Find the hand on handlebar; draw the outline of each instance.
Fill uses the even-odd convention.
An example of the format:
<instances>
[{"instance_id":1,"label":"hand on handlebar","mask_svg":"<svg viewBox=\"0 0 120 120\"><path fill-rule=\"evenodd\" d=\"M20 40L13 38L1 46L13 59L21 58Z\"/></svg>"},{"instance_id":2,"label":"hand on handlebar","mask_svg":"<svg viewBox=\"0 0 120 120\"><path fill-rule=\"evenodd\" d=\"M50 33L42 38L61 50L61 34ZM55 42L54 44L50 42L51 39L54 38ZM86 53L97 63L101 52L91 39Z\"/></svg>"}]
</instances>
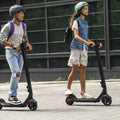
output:
<instances>
[{"instance_id":1,"label":"hand on handlebar","mask_svg":"<svg viewBox=\"0 0 120 120\"><path fill-rule=\"evenodd\" d=\"M24 41L23 44L25 44L25 47L26 51L31 51L33 49L31 45L30 45L28 41Z\"/></svg>"},{"instance_id":2,"label":"hand on handlebar","mask_svg":"<svg viewBox=\"0 0 120 120\"><path fill-rule=\"evenodd\" d=\"M33 49L31 45L29 44L27 44L26 47L28 51L31 51Z\"/></svg>"},{"instance_id":3,"label":"hand on handlebar","mask_svg":"<svg viewBox=\"0 0 120 120\"><path fill-rule=\"evenodd\" d=\"M94 42L88 42L88 46L89 44L92 48L93 46L94 48L95 44Z\"/></svg>"},{"instance_id":4,"label":"hand on handlebar","mask_svg":"<svg viewBox=\"0 0 120 120\"><path fill-rule=\"evenodd\" d=\"M93 42L88 42L88 45L92 47L96 46L97 45ZM98 45L98 48L100 48L102 47L102 43L98 43L97 47Z\"/></svg>"},{"instance_id":5,"label":"hand on handlebar","mask_svg":"<svg viewBox=\"0 0 120 120\"><path fill-rule=\"evenodd\" d=\"M102 46L102 43L99 43L99 48L103 47Z\"/></svg>"},{"instance_id":6,"label":"hand on handlebar","mask_svg":"<svg viewBox=\"0 0 120 120\"><path fill-rule=\"evenodd\" d=\"M20 46L16 45L15 46L14 44L12 48L17 51L19 51L20 50Z\"/></svg>"},{"instance_id":7,"label":"hand on handlebar","mask_svg":"<svg viewBox=\"0 0 120 120\"><path fill-rule=\"evenodd\" d=\"M21 48L22 44L26 44L24 48L27 50L25 51L31 51L33 49L31 45L28 43L25 42L23 43L19 46L17 45L13 45L12 48L13 49L17 51L19 51Z\"/></svg>"}]
</instances>

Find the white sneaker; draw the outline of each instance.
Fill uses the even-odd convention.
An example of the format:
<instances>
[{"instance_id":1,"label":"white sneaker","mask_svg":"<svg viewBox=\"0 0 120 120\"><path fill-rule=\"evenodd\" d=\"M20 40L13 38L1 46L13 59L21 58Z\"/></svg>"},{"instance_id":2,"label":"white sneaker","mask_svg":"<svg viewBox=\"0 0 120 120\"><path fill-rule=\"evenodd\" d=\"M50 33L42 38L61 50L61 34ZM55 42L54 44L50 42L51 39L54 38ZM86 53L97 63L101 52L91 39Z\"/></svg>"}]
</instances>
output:
<instances>
[{"instance_id":1,"label":"white sneaker","mask_svg":"<svg viewBox=\"0 0 120 120\"><path fill-rule=\"evenodd\" d=\"M82 96L81 94L81 98L94 98L94 97L86 93L85 92Z\"/></svg>"},{"instance_id":2,"label":"white sneaker","mask_svg":"<svg viewBox=\"0 0 120 120\"><path fill-rule=\"evenodd\" d=\"M66 89L65 93L65 97L66 96L74 93L69 89Z\"/></svg>"}]
</instances>

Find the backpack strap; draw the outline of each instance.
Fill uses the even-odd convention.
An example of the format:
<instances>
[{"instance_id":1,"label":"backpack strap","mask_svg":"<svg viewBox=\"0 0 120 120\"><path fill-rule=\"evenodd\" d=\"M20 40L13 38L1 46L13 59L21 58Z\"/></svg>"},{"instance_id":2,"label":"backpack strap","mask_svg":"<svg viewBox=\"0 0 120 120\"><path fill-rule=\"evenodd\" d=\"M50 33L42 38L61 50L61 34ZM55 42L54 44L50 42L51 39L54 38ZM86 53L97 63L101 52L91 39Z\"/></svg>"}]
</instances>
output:
<instances>
[{"instance_id":1,"label":"backpack strap","mask_svg":"<svg viewBox=\"0 0 120 120\"><path fill-rule=\"evenodd\" d=\"M78 28L80 25L78 19L76 20L78 24Z\"/></svg>"},{"instance_id":2,"label":"backpack strap","mask_svg":"<svg viewBox=\"0 0 120 120\"><path fill-rule=\"evenodd\" d=\"M25 24L21 21L20 23L22 24L23 30L24 32L23 37L24 39L25 31Z\"/></svg>"},{"instance_id":3,"label":"backpack strap","mask_svg":"<svg viewBox=\"0 0 120 120\"><path fill-rule=\"evenodd\" d=\"M9 24L10 22L10 30L9 35L7 39L7 41L14 32L14 23L12 21L8 21Z\"/></svg>"},{"instance_id":4,"label":"backpack strap","mask_svg":"<svg viewBox=\"0 0 120 120\"><path fill-rule=\"evenodd\" d=\"M22 25L24 31L25 33L25 24L22 22L20 22Z\"/></svg>"}]
</instances>

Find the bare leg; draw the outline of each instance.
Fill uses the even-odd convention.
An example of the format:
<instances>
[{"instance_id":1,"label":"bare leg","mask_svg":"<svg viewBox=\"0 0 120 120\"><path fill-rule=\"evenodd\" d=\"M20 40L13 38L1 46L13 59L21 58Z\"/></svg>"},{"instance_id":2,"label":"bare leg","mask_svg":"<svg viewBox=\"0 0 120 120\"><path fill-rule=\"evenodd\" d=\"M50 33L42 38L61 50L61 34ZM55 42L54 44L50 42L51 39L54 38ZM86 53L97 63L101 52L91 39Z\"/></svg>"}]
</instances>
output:
<instances>
[{"instance_id":1,"label":"bare leg","mask_svg":"<svg viewBox=\"0 0 120 120\"><path fill-rule=\"evenodd\" d=\"M71 73L69 74L68 78L67 89L71 89L71 85L73 80L75 76L78 71L78 65L75 65L73 64Z\"/></svg>"},{"instance_id":2,"label":"bare leg","mask_svg":"<svg viewBox=\"0 0 120 120\"><path fill-rule=\"evenodd\" d=\"M85 66L81 64L80 65L80 78L81 90L81 94L84 94L86 91L85 85L86 83L86 66Z\"/></svg>"}]
</instances>

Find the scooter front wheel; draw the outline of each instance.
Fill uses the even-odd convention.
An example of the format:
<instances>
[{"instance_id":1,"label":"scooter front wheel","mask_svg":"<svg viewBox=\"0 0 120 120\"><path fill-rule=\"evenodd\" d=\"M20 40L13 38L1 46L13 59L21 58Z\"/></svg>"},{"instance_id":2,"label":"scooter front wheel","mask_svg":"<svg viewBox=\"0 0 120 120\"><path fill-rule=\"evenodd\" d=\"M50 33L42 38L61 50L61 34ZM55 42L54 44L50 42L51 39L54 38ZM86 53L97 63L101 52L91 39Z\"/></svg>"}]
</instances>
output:
<instances>
[{"instance_id":1,"label":"scooter front wheel","mask_svg":"<svg viewBox=\"0 0 120 120\"><path fill-rule=\"evenodd\" d=\"M112 101L112 98L110 96L106 95L102 97L102 101L105 106L107 106L111 105Z\"/></svg>"},{"instance_id":2,"label":"scooter front wheel","mask_svg":"<svg viewBox=\"0 0 120 120\"><path fill-rule=\"evenodd\" d=\"M31 111L35 111L37 108L37 101L36 101L33 99L31 99L30 101L29 99L28 106Z\"/></svg>"}]
</instances>

